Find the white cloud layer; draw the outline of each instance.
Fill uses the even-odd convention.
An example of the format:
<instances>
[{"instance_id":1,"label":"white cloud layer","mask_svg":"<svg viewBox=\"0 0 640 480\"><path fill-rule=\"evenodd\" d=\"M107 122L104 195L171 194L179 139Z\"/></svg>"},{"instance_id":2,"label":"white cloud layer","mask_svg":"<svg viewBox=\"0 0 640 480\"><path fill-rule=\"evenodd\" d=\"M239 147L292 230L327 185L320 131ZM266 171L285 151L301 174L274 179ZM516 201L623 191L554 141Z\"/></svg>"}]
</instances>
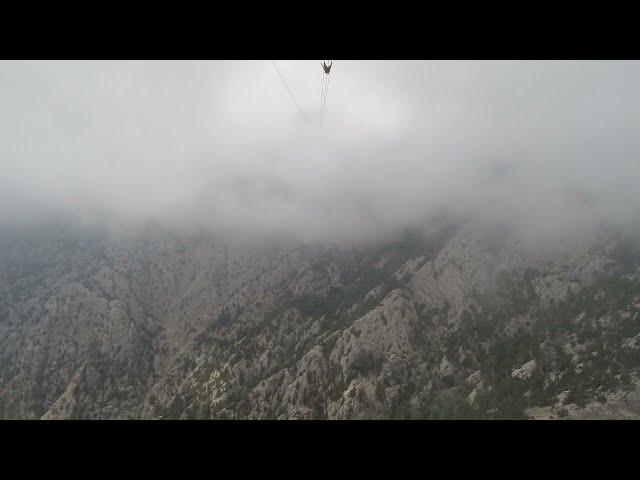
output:
<instances>
[{"instance_id":1,"label":"white cloud layer","mask_svg":"<svg viewBox=\"0 0 640 480\"><path fill-rule=\"evenodd\" d=\"M515 224L529 235L548 238L586 232L606 222L617 226L638 223L640 156L640 62L530 61L334 62L324 125L318 123L322 71L318 61L282 61L278 63L310 121L303 122L269 61L203 62L110 61L82 62L0 62L0 223L37 222L61 215L97 222L143 223L152 220L175 226L204 226L217 231L249 236L278 235L310 240L333 241L375 239L405 227L418 226L441 209Z\"/></svg>"}]
</instances>

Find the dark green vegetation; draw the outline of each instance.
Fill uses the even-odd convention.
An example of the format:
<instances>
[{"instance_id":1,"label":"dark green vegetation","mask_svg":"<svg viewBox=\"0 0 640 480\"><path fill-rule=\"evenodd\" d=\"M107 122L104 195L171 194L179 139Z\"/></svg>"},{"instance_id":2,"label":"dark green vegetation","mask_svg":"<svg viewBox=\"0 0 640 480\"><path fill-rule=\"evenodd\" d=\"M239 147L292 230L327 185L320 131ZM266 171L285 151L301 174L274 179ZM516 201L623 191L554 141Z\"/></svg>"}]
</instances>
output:
<instances>
[{"instance_id":1,"label":"dark green vegetation","mask_svg":"<svg viewBox=\"0 0 640 480\"><path fill-rule=\"evenodd\" d=\"M448 340L453 345L468 345L474 360L452 380L453 386L437 392L432 398L425 411L426 418L501 418L510 419L525 418L524 409L536 406L556 405L558 393L567 392L564 404L573 403L582 408L590 401L607 402L603 393L619 389L634 390L631 380L640 370L640 341L634 344L631 340L640 334L640 280L635 276L620 277L612 276L600 279L596 284L546 309L532 309L529 318L514 332L506 335L505 326L514 315L534 307L534 303L523 298L494 313L493 322L479 316L470 316ZM466 399L472 389L465 380L465 375L477 369L482 373L483 386L479 389L471 408ZM529 379L516 379L511 374L514 368L535 359L536 369ZM477 343L467 340L475 338L484 341L483 348L473 348Z\"/></svg>"},{"instance_id":2,"label":"dark green vegetation","mask_svg":"<svg viewBox=\"0 0 640 480\"><path fill-rule=\"evenodd\" d=\"M358 352L346 373L334 368L332 377L323 381L307 373L307 381L319 390L306 399L313 411L312 418L327 418L327 400L337 401L353 379L367 379L375 384L375 399L388 409L387 418L462 419L525 419L527 408L556 405L559 418L568 415L557 396L565 391L564 403L583 407L590 401L606 402L605 393L618 389L631 390L640 365L640 341L635 345L629 340L640 334L640 280L634 275L604 276L594 284L575 292L570 290L565 300L542 306L534 286L541 273L531 269L499 273L497 298L492 301L478 297L479 307L465 311L456 325L446 322L449 306L433 311L420 304L414 305L419 318L413 325L412 341L433 373L426 376L384 374L385 358L366 350ZM411 295L394 273L415 251L407 247L404 255L399 253L382 268L376 268L373 261L362 262L341 288L330 288L323 294L281 295L276 307L264 317L263 322L241 330L242 345L220 346L219 361L202 373L203 380L215 370L222 369L231 392L222 408L216 412L206 409L206 416L227 418L243 417L246 397L265 375L232 378L233 366L254 361L263 352L253 339L282 322L287 313L295 312L299 317L287 332L311 330L314 322L320 326L317 335L296 341L286 333L279 343L283 349L282 361L269 374L288 369L294 373L296 364L315 343L321 345L324 352L330 352L339 333L372 309L395 288L410 301ZM193 419L205 413L197 400L187 394L186 410ZM515 378L511 372L533 359L536 366L529 378ZM438 373L438 366L443 356L452 364L453 374ZM481 385L472 385L466 378L479 370ZM279 406L267 416L275 418L287 412ZM174 405L164 416L173 416L184 410ZM365 301L366 294L376 287L379 293ZM385 398L390 388L398 392L392 400ZM230 317L223 314L219 321L228 322ZM357 337L361 332L354 328L351 334ZM362 403L368 401L361 391ZM403 306L401 317L408 315Z\"/></svg>"},{"instance_id":3,"label":"dark green vegetation","mask_svg":"<svg viewBox=\"0 0 640 480\"><path fill-rule=\"evenodd\" d=\"M0 240L0 418L36 418L51 411L65 418L273 418L524 419L531 407L552 407L555 415L562 418L593 402L606 406L611 393L634 390L640 371L640 286L637 249L622 241L607 256L600 251L587 259L586 266L608 264L612 268L596 269L598 280L575 279L580 263L506 269L500 246L445 228L430 238L410 232L385 246L353 249L303 247L248 256L234 255L204 239L151 238L113 243L102 237L53 231L35 241L32 235ZM490 273L475 278L475 268ZM490 275L492 288L482 288Z\"/></svg>"}]
</instances>

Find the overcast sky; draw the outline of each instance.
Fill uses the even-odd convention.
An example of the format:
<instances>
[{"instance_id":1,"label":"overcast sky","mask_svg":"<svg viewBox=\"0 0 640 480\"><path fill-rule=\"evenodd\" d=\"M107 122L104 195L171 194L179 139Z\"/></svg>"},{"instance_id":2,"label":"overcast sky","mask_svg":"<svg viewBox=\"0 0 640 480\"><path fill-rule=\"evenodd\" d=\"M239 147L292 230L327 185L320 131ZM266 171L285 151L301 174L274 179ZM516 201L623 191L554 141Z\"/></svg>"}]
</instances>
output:
<instances>
[{"instance_id":1,"label":"overcast sky","mask_svg":"<svg viewBox=\"0 0 640 480\"><path fill-rule=\"evenodd\" d=\"M89 222L126 222L138 224L153 220L169 225L202 225L215 230L251 235L280 234L308 240L355 240L377 238L404 227L420 225L440 210L512 222L533 236L544 230L564 234L586 230L602 223L626 224L638 219L640 166L640 62L498 61L336 61L332 69L324 125L320 128L319 114L322 71L319 61L279 61L279 65L309 121L303 121L269 61L177 62L135 61L20 62L0 61L0 224L43 220L65 214Z\"/></svg>"}]
</instances>

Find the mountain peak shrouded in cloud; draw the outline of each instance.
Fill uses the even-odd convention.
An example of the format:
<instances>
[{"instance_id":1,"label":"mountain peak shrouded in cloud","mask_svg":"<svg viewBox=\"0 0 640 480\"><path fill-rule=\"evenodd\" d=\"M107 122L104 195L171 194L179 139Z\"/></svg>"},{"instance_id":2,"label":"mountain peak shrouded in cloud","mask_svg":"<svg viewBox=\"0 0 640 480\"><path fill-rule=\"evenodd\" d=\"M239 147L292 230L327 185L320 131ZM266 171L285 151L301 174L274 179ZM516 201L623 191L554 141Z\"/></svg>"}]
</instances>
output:
<instances>
[{"instance_id":1,"label":"mountain peak shrouded in cloud","mask_svg":"<svg viewBox=\"0 0 640 480\"><path fill-rule=\"evenodd\" d=\"M636 131L640 114L640 62L533 61L411 61L335 61L323 125L318 125L322 68L317 61L282 61L278 63L309 121L302 121L269 61L210 62L128 61L22 62L0 61L0 221L3 225L69 216L97 223L109 221L137 224L152 221L179 227L197 226L240 235L286 235L312 241L362 241L417 226L443 209L513 224L534 235L544 229L547 235L586 232L602 224L625 225L637 220L640 141Z\"/></svg>"}]
</instances>

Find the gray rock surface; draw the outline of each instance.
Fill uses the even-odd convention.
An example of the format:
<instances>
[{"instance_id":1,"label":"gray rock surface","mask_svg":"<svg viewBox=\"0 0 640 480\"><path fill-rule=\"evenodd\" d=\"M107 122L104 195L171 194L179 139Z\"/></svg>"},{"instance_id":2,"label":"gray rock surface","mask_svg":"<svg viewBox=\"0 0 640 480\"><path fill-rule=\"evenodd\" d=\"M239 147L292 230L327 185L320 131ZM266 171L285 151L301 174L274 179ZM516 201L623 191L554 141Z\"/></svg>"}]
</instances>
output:
<instances>
[{"instance_id":1,"label":"gray rock surface","mask_svg":"<svg viewBox=\"0 0 640 480\"><path fill-rule=\"evenodd\" d=\"M325 418L512 418L568 415L577 418L633 418L639 400L628 391L638 372L640 288L628 265L620 262L618 240L607 238L589 248L545 259L530 255L510 232L483 229L470 223L432 237L410 238L378 247L344 247L252 245L232 248L206 234L180 235L154 230L134 235L116 235L65 228L17 234L0 242L0 418ZM567 390L567 406L554 396ZM625 289L610 285L603 278L624 283ZM594 399L610 395L606 408Z\"/></svg>"}]
</instances>

